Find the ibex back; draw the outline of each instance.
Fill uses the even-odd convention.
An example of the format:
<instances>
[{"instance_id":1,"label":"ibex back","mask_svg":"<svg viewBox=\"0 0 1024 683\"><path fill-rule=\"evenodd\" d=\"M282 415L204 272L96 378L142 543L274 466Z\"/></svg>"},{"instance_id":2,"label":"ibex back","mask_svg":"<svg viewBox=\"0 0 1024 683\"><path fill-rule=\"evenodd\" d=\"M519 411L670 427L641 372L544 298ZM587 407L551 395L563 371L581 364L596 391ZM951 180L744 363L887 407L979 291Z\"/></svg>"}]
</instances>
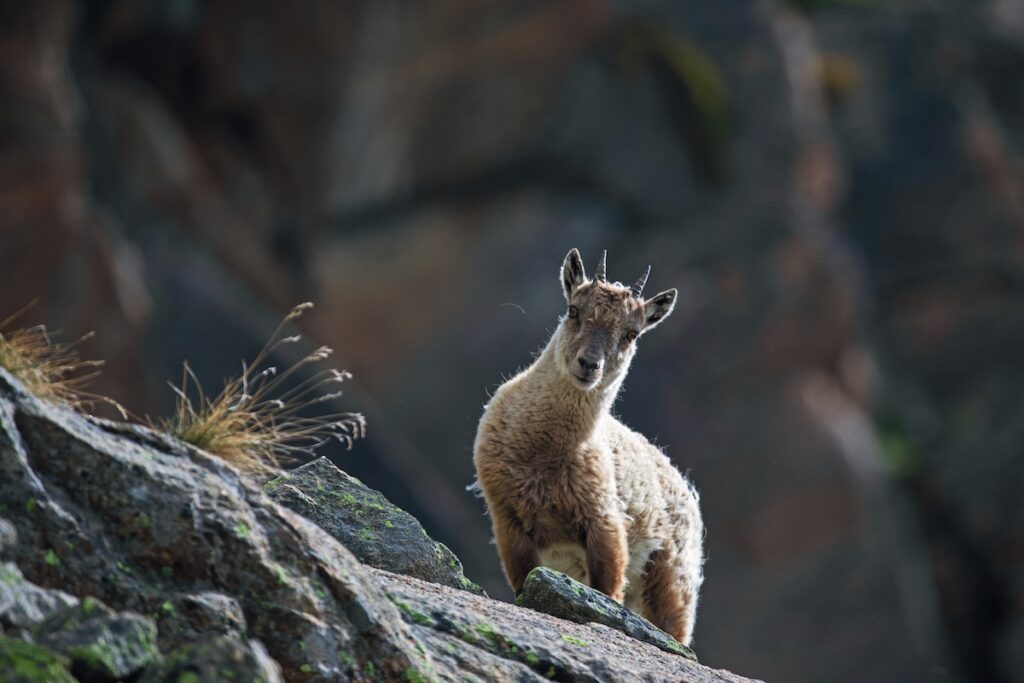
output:
<instances>
[{"instance_id":1,"label":"ibex back","mask_svg":"<svg viewBox=\"0 0 1024 683\"><path fill-rule=\"evenodd\" d=\"M561 279L568 308L543 351L531 366L503 384L488 403L478 429L473 455L477 476L491 516L498 551L511 587L518 595L529 571L540 564L565 572L640 613L685 644L692 639L698 593L702 581L703 527L696 491L658 448L609 413L634 355L638 338L664 320L673 310L678 291L671 289L645 300L641 296L650 268L632 287L606 281L604 255L592 280L587 278L578 250L572 249L562 265Z\"/></svg>"}]
</instances>

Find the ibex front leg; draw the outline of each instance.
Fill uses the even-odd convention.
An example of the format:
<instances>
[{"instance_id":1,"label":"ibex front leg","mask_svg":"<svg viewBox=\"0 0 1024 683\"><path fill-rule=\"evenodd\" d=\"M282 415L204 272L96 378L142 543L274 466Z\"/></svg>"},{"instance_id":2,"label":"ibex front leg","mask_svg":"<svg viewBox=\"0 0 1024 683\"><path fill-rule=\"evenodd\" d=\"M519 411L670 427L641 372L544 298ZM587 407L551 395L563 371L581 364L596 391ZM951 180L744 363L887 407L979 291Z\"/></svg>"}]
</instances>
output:
<instances>
[{"instance_id":1,"label":"ibex front leg","mask_svg":"<svg viewBox=\"0 0 1024 683\"><path fill-rule=\"evenodd\" d=\"M601 591L613 599L621 603L624 597L625 570L627 565L628 551L625 531L621 522L608 519L593 520L586 530L586 563L591 587Z\"/></svg>"},{"instance_id":2,"label":"ibex front leg","mask_svg":"<svg viewBox=\"0 0 1024 683\"><path fill-rule=\"evenodd\" d=\"M494 510L493 528L497 547L507 579L516 597L522 591L526 576L534 568L540 564L539 553L536 544L525 532L520 521L509 510Z\"/></svg>"}]
</instances>

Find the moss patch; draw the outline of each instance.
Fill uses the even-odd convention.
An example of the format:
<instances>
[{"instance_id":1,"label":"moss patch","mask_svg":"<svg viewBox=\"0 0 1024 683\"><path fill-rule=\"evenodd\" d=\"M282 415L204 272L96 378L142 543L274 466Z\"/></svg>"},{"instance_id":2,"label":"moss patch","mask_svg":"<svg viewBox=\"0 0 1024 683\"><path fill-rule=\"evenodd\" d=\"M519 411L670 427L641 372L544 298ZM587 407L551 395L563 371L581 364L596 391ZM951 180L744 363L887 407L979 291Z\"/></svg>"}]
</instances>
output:
<instances>
[{"instance_id":1,"label":"moss patch","mask_svg":"<svg viewBox=\"0 0 1024 683\"><path fill-rule=\"evenodd\" d=\"M10 565L0 565L0 584L4 584L9 585L22 582L22 578L18 572Z\"/></svg>"},{"instance_id":2,"label":"moss patch","mask_svg":"<svg viewBox=\"0 0 1024 683\"><path fill-rule=\"evenodd\" d=\"M285 568L278 564L271 565L271 569L274 574L278 584L283 585L291 585L291 580Z\"/></svg>"},{"instance_id":3,"label":"moss patch","mask_svg":"<svg viewBox=\"0 0 1024 683\"><path fill-rule=\"evenodd\" d=\"M428 626L435 626L436 623L434 619L428 615L415 609L406 602L396 599L391 600L399 609L406 618L413 623Z\"/></svg>"},{"instance_id":4,"label":"moss patch","mask_svg":"<svg viewBox=\"0 0 1024 683\"><path fill-rule=\"evenodd\" d=\"M283 475L275 478L267 482L263 487L265 491L271 492L278 488L283 482L287 480L287 475Z\"/></svg>"},{"instance_id":5,"label":"moss patch","mask_svg":"<svg viewBox=\"0 0 1024 683\"><path fill-rule=\"evenodd\" d=\"M581 647L589 647L589 643L582 639L563 633L559 636L565 641Z\"/></svg>"},{"instance_id":6,"label":"moss patch","mask_svg":"<svg viewBox=\"0 0 1024 683\"><path fill-rule=\"evenodd\" d=\"M432 680L417 669L413 668L407 668L403 674L403 679L409 683L428 683Z\"/></svg>"},{"instance_id":7,"label":"moss patch","mask_svg":"<svg viewBox=\"0 0 1024 683\"><path fill-rule=\"evenodd\" d=\"M75 683L68 671L68 660L50 651L35 645L16 640L0 637L0 672L3 672L3 680L28 683Z\"/></svg>"}]
</instances>

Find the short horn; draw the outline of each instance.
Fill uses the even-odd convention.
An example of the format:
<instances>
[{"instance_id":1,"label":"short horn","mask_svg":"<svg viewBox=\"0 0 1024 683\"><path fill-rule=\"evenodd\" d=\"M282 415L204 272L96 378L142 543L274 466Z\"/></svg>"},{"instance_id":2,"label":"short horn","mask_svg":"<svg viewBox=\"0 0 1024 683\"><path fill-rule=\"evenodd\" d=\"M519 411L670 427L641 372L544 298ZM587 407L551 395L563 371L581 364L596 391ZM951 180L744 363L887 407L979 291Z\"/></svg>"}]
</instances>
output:
<instances>
[{"instance_id":1,"label":"short horn","mask_svg":"<svg viewBox=\"0 0 1024 683\"><path fill-rule=\"evenodd\" d=\"M599 281L606 281L606 266L607 250L604 250L595 271L595 279Z\"/></svg>"},{"instance_id":2,"label":"short horn","mask_svg":"<svg viewBox=\"0 0 1024 683\"><path fill-rule=\"evenodd\" d=\"M643 290L651 271L651 267L649 264L646 270L642 276L631 286L631 290L634 297L641 298Z\"/></svg>"}]
</instances>

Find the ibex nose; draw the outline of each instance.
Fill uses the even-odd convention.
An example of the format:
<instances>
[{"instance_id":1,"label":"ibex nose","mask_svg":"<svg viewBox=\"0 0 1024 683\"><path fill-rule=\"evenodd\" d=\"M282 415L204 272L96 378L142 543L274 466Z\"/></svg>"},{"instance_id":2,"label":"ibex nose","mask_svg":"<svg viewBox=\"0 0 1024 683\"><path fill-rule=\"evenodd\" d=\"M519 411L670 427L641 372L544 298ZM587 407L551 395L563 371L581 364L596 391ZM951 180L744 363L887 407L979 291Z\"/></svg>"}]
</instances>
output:
<instances>
[{"instance_id":1,"label":"ibex nose","mask_svg":"<svg viewBox=\"0 0 1024 683\"><path fill-rule=\"evenodd\" d=\"M592 362L581 356L577 360L585 374L590 374L601 367L602 361L600 360Z\"/></svg>"}]
</instances>

